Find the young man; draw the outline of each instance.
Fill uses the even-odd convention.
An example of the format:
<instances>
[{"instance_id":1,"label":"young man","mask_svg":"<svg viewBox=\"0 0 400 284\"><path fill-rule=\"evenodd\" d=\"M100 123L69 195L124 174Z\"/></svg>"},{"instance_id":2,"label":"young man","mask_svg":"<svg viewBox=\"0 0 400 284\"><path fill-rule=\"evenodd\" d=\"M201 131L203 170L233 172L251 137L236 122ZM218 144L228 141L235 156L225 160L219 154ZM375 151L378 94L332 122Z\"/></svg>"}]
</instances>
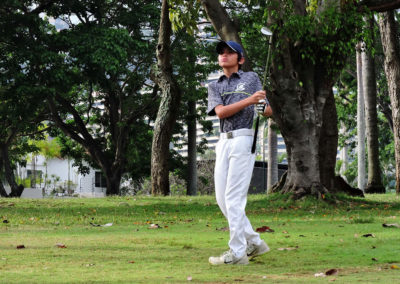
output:
<instances>
[{"instance_id":1,"label":"young man","mask_svg":"<svg viewBox=\"0 0 400 284\"><path fill-rule=\"evenodd\" d=\"M218 54L218 62L224 73L217 81L210 83L208 90L208 115L217 115L220 120L220 129L221 135L216 147L215 184L216 200L222 212L228 221L230 231L229 250L218 257L210 257L209 262L214 265L225 264L249 264L248 258L263 254L269 251L269 247L253 229L245 213L245 208L247 200L247 194L253 170L255 159L255 154L251 152L254 133L252 129L254 114L254 105L258 105L256 110L266 117L272 115L272 111L266 99L266 94L256 73L252 72L243 72L240 67L245 61L243 50L239 43L231 41L223 41L218 43L216 49Z\"/></svg>"}]
</instances>

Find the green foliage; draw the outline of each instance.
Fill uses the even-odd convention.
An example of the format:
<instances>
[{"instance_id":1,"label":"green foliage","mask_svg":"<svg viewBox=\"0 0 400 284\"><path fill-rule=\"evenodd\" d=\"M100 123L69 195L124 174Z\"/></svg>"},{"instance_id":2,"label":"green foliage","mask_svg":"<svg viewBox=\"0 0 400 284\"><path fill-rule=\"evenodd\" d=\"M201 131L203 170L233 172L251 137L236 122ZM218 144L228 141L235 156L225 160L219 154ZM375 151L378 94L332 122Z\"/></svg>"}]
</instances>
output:
<instances>
[{"instance_id":1,"label":"green foliage","mask_svg":"<svg viewBox=\"0 0 400 284\"><path fill-rule=\"evenodd\" d=\"M191 35L194 35L198 29L196 20L199 18L201 4L200 1L194 0L195 1L179 0L173 0L168 2L170 6L169 11L169 16L172 26L172 28L175 32L181 29L183 29Z\"/></svg>"},{"instance_id":2,"label":"green foliage","mask_svg":"<svg viewBox=\"0 0 400 284\"><path fill-rule=\"evenodd\" d=\"M282 9L284 13L284 21L270 27L278 40L276 48L279 52L281 46L286 45L286 41L290 40L290 48L296 50L302 60L309 61L313 64L321 63L328 70L333 73L336 73L342 69L343 65L343 59L347 57L354 49L355 44L363 37L362 28L363 23L362 16L353 4L350 4L341 9L334 7L328 8L318 14L311 12L305 16L294 14L290 5L285 6L287 9Z\"/></svg>"}]
</instances>

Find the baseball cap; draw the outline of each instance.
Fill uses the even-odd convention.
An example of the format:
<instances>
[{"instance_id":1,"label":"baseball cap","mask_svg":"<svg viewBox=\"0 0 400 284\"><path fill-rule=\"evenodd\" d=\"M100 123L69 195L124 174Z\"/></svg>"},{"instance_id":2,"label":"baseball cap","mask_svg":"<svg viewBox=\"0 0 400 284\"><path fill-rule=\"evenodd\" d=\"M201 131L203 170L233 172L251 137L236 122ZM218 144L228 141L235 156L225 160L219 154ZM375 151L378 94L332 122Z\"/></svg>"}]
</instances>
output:
<instances>
[{"instance_id":1,"label":"baseball cap","mask_svg":"<svg viewBox=\"0 0 400 284\"><path fill-rule=\"evenodd\" d=\"M228 47L237 53L242 57L244 57L244 53L243 49L239 43L232 41L221 41L217 44L216 49L217 53L220 54L221 54L224 48L227 47Z\"/></svg>"}]
</instances>

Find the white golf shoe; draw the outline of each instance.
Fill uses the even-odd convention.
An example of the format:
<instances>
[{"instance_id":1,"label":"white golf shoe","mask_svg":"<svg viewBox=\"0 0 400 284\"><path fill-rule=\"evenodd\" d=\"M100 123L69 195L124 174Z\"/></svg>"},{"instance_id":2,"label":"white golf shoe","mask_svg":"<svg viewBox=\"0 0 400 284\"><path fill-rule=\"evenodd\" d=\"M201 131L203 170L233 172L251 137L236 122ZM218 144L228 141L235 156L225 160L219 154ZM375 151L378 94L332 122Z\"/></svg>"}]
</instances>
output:
<instances>
[{"instance_id":1,"label":"white golf shoe","mask_svg":"<svg viewBox=\"0 0 400 284\"><path fill-rule=\"evenodd\" d=\"M248 244L246 251L247 255L249 258L253 258L257 256L261 255L268 252L270 249L267 244L263 241L262 242L260 245L250 244Z\"/></svg>"},{"instance_id":2,"label":"white golf shoe","mask_svg":"<svg viewBox=\"0 0 400 284\"><path fill-rule=\"evenodd\" d=\"M235 256L230 250L225 252L220 256L216 257L210 257L209 259L209 263L213 265L232 264L247 265L249 262L248 258L246 254L243 257L239 258L235 257Z\"/></svg>"}]
</instances>

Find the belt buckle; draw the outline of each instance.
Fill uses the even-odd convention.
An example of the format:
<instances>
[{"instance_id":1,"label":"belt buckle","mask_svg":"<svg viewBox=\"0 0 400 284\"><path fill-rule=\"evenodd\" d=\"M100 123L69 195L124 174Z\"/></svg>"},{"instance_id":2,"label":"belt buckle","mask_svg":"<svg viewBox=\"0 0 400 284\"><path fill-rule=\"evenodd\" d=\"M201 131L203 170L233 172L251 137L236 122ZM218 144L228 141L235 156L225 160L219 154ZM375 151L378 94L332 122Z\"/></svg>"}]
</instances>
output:
<instances>
[{"instance_id":1,"label":"belt buckle","mask_svg":"<svg viewBox=\"0 0 400 284\"><path fill-rule=\"evenodd\" d=\"M233 133L231 132L227 132L227 139L232 139L233 137Z\"/></svg>"}]
</instances>

